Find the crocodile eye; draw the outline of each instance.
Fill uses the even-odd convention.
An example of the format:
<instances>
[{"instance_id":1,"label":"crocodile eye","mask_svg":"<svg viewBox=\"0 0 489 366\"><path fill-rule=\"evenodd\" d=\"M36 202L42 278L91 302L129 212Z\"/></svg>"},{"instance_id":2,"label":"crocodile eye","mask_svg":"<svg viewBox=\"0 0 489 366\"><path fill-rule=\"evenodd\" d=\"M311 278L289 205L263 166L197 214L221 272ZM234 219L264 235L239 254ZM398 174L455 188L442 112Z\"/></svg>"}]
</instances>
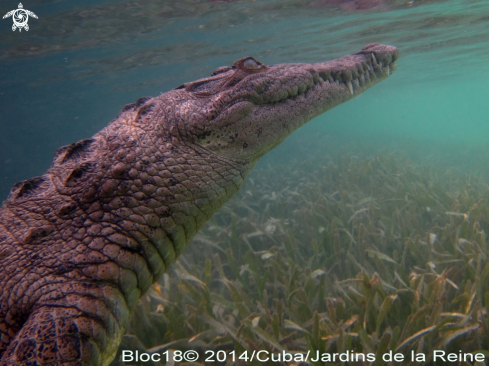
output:
<instances>
[{"instance_id":1,"label":"crocodile eye","mask_svg":"<svg viewBox=\"0 0 489 366\"><path fill-rule=\"evenodd\" d=\"M259 68L259 66L257 62L252 58L248 58L243 61L243 66L247 68L248 69L255 69Z\"/></svg>"}]
</instances>

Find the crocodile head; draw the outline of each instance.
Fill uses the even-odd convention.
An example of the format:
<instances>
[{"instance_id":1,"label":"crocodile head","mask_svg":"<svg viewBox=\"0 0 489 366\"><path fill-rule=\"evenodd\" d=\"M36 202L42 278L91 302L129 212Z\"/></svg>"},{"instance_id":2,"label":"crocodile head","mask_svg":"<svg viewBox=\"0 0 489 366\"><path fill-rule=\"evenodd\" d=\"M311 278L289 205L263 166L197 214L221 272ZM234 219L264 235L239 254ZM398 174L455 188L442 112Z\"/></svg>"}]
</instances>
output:
<instances>
[{"instance_id":1,"label":"crocodile head","mask_svg":"<svg viewBox=\"0 0 489 366\"><path fill-rule=\"evenodd\" d=\"M370 43L359 52L328 62L312 64L283 64L267 66L250 57L241 58L230 67L221 67L214 71L211 77L184 84L170 92L178 101L178 133L193 143L230 158L256 160L283 141L290 133L311 119L340 104L347 101L387 77L395 70L399 52L395 47Z\"/></svg>"}]
</instances>

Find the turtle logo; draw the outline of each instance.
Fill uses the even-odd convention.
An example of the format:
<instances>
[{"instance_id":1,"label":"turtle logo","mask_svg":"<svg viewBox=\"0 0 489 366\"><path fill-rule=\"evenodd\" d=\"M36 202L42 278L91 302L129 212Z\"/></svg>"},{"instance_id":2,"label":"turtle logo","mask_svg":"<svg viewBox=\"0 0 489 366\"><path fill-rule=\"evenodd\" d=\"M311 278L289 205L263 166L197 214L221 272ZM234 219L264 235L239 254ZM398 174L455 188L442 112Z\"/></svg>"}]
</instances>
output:
<instances>
[{"instance_id":1,"label":"turtle logo","mask_svg":"<svg viewBox=\"0 0 489 366\"><path fill-rule=\"evenodd\" d=\"M23 7L22 3L19 3L18 8L9 12L3 16L3 19L12 16L13 20L13 24L12 29L14 31L18 28L20 33L22 28L23 28L27 31L29 30L28 21L29 16L30 16L37 19L39 17L32 12L28 10L23 9Z\"/></svg>"}]
</instances>

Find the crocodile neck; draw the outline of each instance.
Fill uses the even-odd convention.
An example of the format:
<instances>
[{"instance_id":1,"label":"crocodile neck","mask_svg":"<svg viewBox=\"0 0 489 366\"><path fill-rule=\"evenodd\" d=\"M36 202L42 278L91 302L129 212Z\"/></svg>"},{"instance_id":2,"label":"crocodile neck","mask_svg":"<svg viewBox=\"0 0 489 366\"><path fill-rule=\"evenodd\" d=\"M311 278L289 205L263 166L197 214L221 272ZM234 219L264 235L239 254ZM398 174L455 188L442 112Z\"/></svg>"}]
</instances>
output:
<instances>
[{"instance_id":1,"label":"crocodile neck","mask_svg":"<svg viewBox=\"0 0 489 366\"><path fill-rule=\"evenodd\" d=\"M113 122L106 128L91 138L78 143L79 147L59 150L50 169L41 177L13 188L9 197L0 210L0 255L5 257L0 268L1 287L0 304L6 307L8 303L23 304L9 307L2 320L9 319L9 328L17 332L32 309L52 304L52 286L64 288L63 293L81 297L79 291L72 289L71 282L88 283L101 282L118 292L119 301L117 306L126 308L118 318L119 326L109 353L115 352L130 314L138 300L182 252L191 239L201 227L241 186L254 162L222 157L204 148L183 143L173 133L153 134L151 126L128 129L123 117ZM23 278L21 291L18 290L19 278Z\"/></svg>"}]
</instances>

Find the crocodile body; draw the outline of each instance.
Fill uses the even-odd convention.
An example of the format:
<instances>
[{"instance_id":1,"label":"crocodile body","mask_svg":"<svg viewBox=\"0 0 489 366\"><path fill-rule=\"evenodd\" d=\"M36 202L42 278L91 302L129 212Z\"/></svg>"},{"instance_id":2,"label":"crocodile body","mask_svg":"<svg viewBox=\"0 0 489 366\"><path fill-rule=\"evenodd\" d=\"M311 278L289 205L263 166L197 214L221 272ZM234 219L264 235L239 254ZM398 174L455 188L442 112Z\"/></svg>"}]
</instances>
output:
<instances>
[{"instance_id":1,"label":"crocodile body","mask_svg":"<svg viewBox=\"0 0 489 366\"><path fill-rule=\"evenodd\" d=\"M108 365L114 357L131 313L139 299L181 253L204 222L240 188L247 174L259 158L278 144L295 129L327 110L350 99L389 75L395 69L398 52L394 47L371 44L357 53L329 62L313 64L287 64L266 66L250 57L239 60L231 67L220 67L208 78L185 84L155 98L143 98L124 108L116 119L94 136L61 148L56 153L52 164L45 174L16 184L0 210L0 366L51 365Z\"/></svg>"}]
</instances>

